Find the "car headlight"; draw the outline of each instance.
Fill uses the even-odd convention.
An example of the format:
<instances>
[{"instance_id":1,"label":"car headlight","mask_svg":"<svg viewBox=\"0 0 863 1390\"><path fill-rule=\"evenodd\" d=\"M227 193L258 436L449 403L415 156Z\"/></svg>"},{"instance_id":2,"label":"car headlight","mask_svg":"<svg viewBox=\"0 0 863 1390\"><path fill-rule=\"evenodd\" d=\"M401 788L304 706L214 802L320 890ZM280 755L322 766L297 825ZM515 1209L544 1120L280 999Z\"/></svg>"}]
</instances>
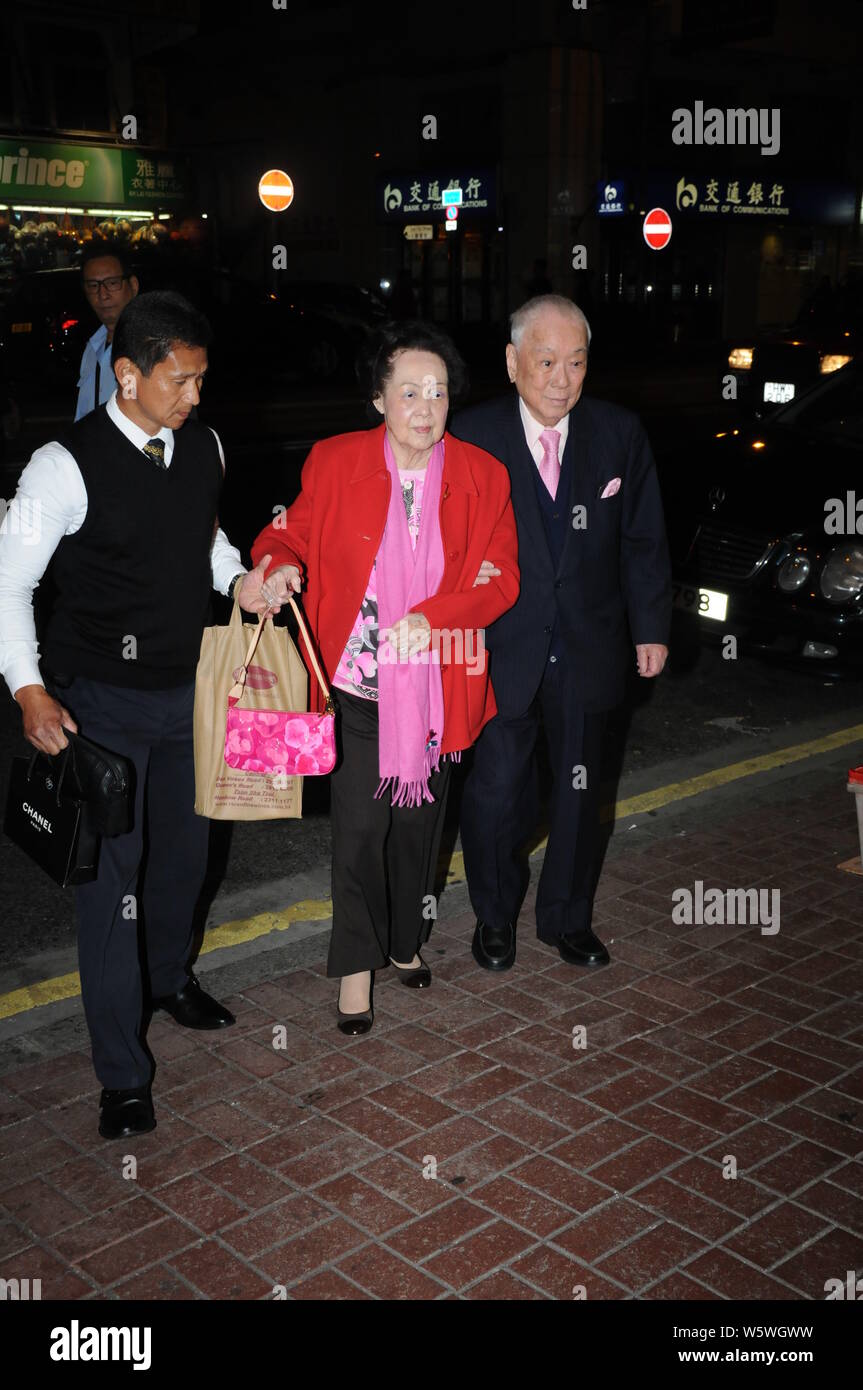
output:
<instances>
[{"instance_id":1,"label":"car headlight","mask_svg":"<svg viewBox=\"0 0 863 1390\"><path fill-rule=\"evenodd\" d=\"M810 574L811 566L809 558L804 554L797 553L787 557L780 567L777 576L777 583L780 589L788 593L797 591L805 584Z\"/></svg>"},{"instance_id":2,"label":"car headlight","mask_svg":"<svg viewBox=\"0 0 863 1390\"><path fill-rule=\"evenodd\" d=\"M839 354L824 354L821 356L819 369L822 374L830 373L843 367L849 363L852 359L851 355Z\"/></svg>"},{"instance_id":3,"label":"car headlight","mask_svg":"<svg viewBox=\"0 0 863 1390\"><path fill-rule=\"evenodd\" d=\"M830 554L822 570L820 583L822 592L827 599L838 602L848 601L858 597L863 589L863 547L855 545L844 547L836 547Z\"/></svg>"},{"instance_id":4,"label":"car headlight","mask_svg":"<svg viewBox=\"0 0 863 1390\"><path fill-rule=\"evenodd\" d=\"M728 362L730 367L740 370L748 369L752 367L753 352L753 348L749 347L738 347L732 349L729 355Z\"/></svg>"}]
</instances>

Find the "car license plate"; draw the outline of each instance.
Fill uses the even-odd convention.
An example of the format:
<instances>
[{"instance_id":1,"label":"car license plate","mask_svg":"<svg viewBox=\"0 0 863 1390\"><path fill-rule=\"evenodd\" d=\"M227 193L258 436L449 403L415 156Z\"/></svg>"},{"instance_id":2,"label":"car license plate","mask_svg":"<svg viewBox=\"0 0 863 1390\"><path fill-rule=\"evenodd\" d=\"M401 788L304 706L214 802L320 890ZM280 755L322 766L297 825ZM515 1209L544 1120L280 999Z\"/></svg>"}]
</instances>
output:
<instances>
[{"instance_id":1,"label":"car license plate","mask_svg":"<svg viewBox=\"0 0 863 1390\"><path fill-rule=\"evenodd\" d=\"M673 584L673 606L697 614L701 617L722 621L726 619L728 611L728 594L699 587Z\"/></svg>"},{"instance_id":2,"label":"car license plate","mask_svg":"<svg viewBox=\"0 0 863 1390\"><path fill-rule=\"evenodd\" d=\"M11 331L13 334L18 333L28 333L32 331L32 322L23 322L21 323L13 323L11 326Z\"/></svg>"},{"instance_id":3,"label":"car license plate","mask_svg":"<svg viewBox=\"0 0 863 1390\"><path fill-rule=\"evenodd\" d=\"M782 404L792 400L795 394L795 384L788 383L765 381L763 391L763 401Z\"/></svg>"}]
</instances>

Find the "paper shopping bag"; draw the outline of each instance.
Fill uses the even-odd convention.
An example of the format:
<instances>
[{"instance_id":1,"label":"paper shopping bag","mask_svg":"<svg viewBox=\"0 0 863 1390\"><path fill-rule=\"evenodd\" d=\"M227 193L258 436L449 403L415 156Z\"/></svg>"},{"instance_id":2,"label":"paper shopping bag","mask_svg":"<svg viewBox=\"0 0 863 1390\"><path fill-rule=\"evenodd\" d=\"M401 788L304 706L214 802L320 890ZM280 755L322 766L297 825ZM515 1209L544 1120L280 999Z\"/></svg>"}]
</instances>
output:
<instances>
[{"instance_id":1,"label":"paper shopping bag","mask_svg":"<svg viewBox=\"0 0 863 1390\"><path fill-rule=\"evenodd\" d=\"M227 765L224 754L229 691L240 676L248 644L258 625L243 623L239 606L235 603L229 624L204 628L196 679L194 714L195 813L219 820L259 820L302 817L302 776L262 776ZM308 681L306 669L287 629L268 620L264 625L246 680L246 707L262 710L308 710Z\"/></svg>"}]
</instances>

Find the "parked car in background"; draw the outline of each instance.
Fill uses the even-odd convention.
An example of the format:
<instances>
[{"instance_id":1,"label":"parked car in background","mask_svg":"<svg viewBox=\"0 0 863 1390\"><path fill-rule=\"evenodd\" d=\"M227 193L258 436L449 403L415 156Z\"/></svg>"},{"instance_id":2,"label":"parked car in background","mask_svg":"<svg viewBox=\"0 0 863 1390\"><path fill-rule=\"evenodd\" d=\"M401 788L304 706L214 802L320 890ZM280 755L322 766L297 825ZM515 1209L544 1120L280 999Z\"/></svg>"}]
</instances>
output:
<instances>
[{"instance_id":1,"label":"parked car in background","mask_svg":"<svg viewBox=\"0 0 863 1390\"><path fill-rule=\"evenodd\" d=\"M863 344L863 283L854 282L833 289L824 283L803 307L793 325L763 331L747 343L730 343L724 372L729 372L736 380L738 405L745 414L753 418L763 418L793 399L821 377L840 369L860 354Z\"/></svg>"},{"instance_id":2,"label":"parked car in background","mask_svg":"<svg viewBox=\"0 0 863 1390\"><path fill-rule=\"evenodd\" d=\"M702 636L736 635L740 648L820 668L833 674L863 667L863 358L826 377L764 422L719 433L695 466L692 445L660 461L672 553L675 607L686 621L699 624Z\"/></svg>"},{"instance_id":3,"label":"parked car in background","mask_svg":"<svg viewBox=\"0 0 863 1390\"><path fill-rule=\"evenodd\" d=\"M352 377L356 353L367 333L388 314L378 297L357 285L328 282L278 282L275 293L230 275L173 262L167 257L150 259L138 272L142 290L173 288L184 294L210 317L215 337L212 353L213 378L242 380L250 374L269 380L329 381ZM25 383L28 397L37 393L40 383L74 392L84 346L99 325L84 299L77 267L26 272L21 275L0 311L0 349L10 381Z\"/></svg>"},{"instance_id":4,"label":"parked car in background","mask_svg":"<svg viewBox=\"0 0 863 1390\"><path fill-rule=\"evenodd\" d=\"M72 373L76 382L84 345L99 325L84 299L79 271L73 267L25 272L18 276L0 314L0 348L8 377L14 381L27 381L36 376L53 381L66 381Z\"/></svg>"},{"instance_id":5,"label":"parked car in background","mask_svg":"<svg viewBox=\"0 0 863 1390\"><path fill-rule=\"evenodd\" d=\"M249 346L255 344L258 373L262 367L261 353L266 353L266 367L269 374L293 373L303 380L326 382L341 380L353 381L353 370L358 350L366 336L388 313L376 295L357 285L315 281L304 282L276 280L274 293L225 275L211 287L202 287L197 300L211 319L215 334L213 365L220 372L222 364L235 373L251 366Z\"/></svg>"}]
</instances>

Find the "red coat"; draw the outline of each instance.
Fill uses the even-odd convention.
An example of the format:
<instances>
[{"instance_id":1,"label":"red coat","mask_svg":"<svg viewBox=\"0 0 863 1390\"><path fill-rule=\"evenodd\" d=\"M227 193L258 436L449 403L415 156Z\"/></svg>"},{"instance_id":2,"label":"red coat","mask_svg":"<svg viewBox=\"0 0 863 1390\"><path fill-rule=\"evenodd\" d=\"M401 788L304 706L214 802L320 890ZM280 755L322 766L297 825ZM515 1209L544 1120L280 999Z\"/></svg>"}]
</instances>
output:
<instances>
[{"instance_id":1,"label":"red coat","mask_svg":"<svg viewBox=\"0 0 863 1390\"><path fill-rule=\"evenodd\" d=\"M488 674L488 653L478 653L477 633L514 605L519 593L518 544L507 468L485 451L446 434L439 513L445 566L438 592L410 610L424 613L434 632L467 630L464 640L467 660L460 660L458 647L452 639L449 654L437 636L432 644L440 648L445 721L442 753L470 746L497 709ZM334 436L314 444L303 468L300 495L289 508L262 531L251 548L254 565L268 552L274 559L267 572L287 562L305 570L304 611L317 640L325 673L333 677L364 597L386 524L391 484L384 456L384 423L377 428ZM473 587L483 559L491 560L502 573L485 584ZM311 708L322 710L323 698L314 674L310 672Z\"/></svg>"}]
</instances>

